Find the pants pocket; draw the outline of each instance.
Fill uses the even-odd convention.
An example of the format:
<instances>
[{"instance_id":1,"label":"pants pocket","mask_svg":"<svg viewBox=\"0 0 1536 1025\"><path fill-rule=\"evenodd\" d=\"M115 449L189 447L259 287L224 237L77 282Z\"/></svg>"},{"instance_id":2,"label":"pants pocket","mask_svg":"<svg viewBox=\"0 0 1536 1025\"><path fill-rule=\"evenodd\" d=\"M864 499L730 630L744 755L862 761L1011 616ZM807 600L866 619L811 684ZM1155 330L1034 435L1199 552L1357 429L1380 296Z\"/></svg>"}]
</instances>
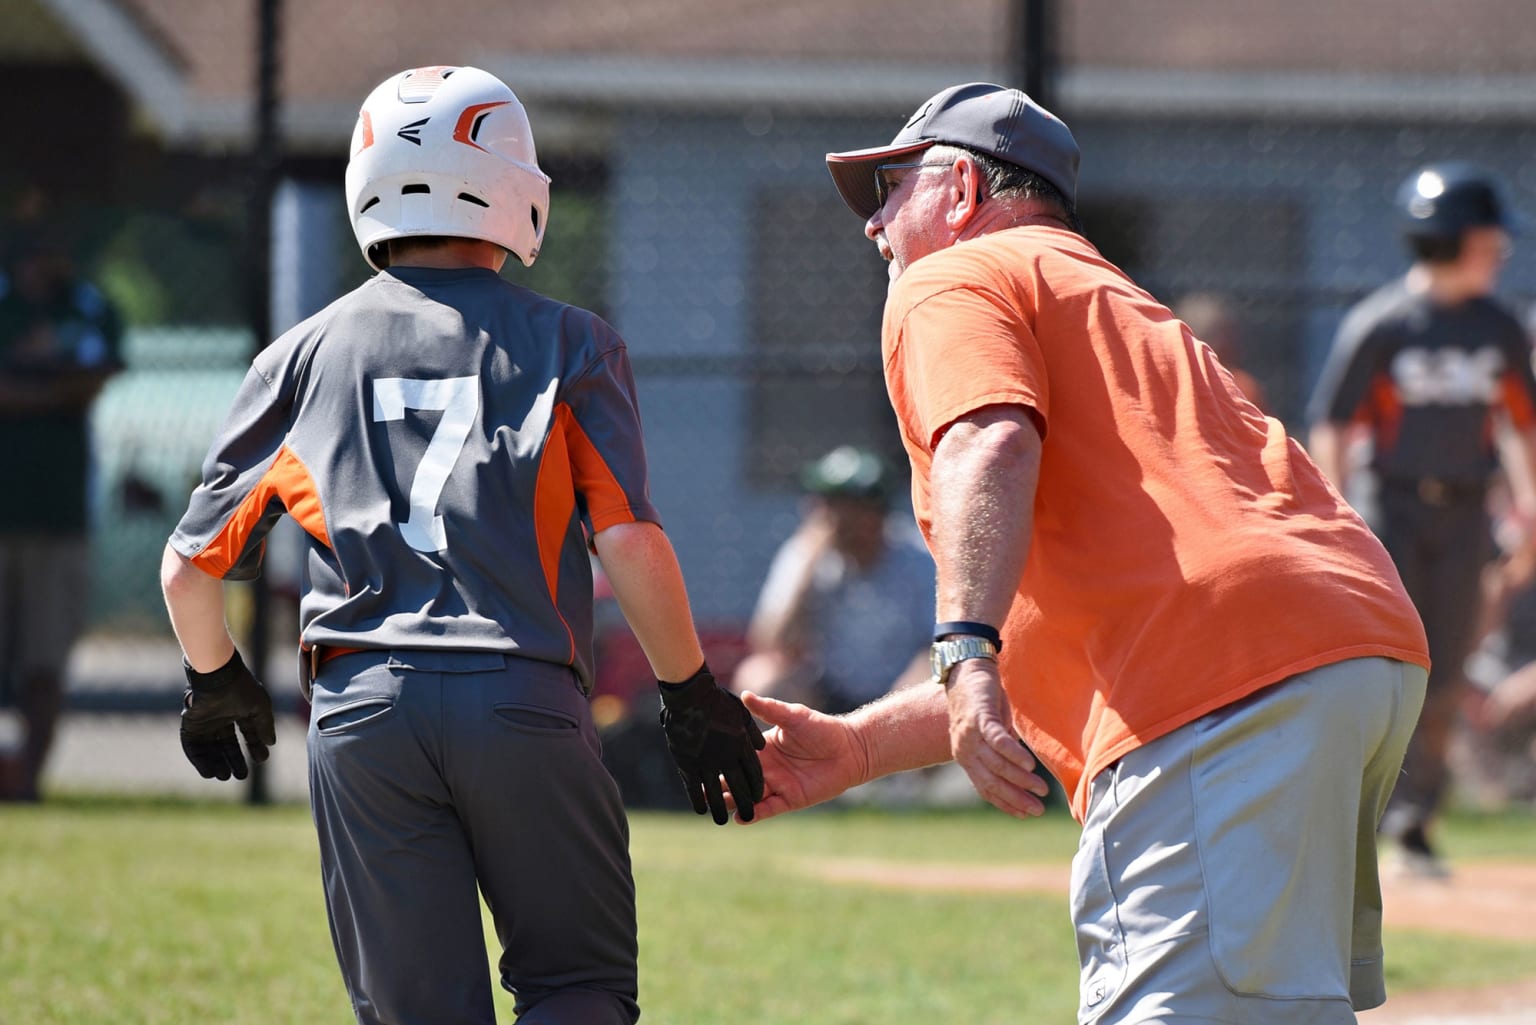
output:
<instances>
[{"instance_id":1,"label":"pants pocket","mask_svg":"<svg viewBox=\"0 0 1536 1025\"><path fill-rule=\"evenodd\" d=\"M493 713L497 721L503 725L520 732L551 736L578 735L580 723L578 719L565 710L523 703L499 703L493 706Z\"/></svg>"},{"instance_id":2,"label":"pants pocket","mask_svg":"<svg viewBox=\"0 0 1536 1025\"><path fill-rule=\"evenodd\" d=\"M316 730L323 736L333 736L357 731L388 718L395 708L394 700L386 697L374 696L351 702L326 710L316 717Z\"/></svg>"},{"instance_id":3,"label":"pants pocket","mask_svg":"<svg viewBox=\"0 0 1536 1025\"><path fill-rule=\"evenodd\" d=\"M1315 698L1331 697L1304 674L1200 721L1192 767L1196 838L1209 908L1210 950L1218 972L1230 991L1238 996L1286 999L1334 999L1346 993L1354 870L1353 839L1357 831L1360 769L1347 713Z\"/></svg>"},{"instance_id":4,"label":"pants pocket","mask_svg":"<svg viewBox=\"0 0 1536 1025\"><path fill-rule=\"evenodd\" d=\"M312 730L320 737L331 737L361 732L391 719L400 703L402 682L399 675L386 666L372 665L351 676L323 672L315 681L310 695Z\"/></svg>"},{"instance_id":5,"label":"pants pocket","mask_svg":"<svg viewBox=\"0 0 1536 1025\"><path fill-rule=\"evenodd\" d=\"M1093 822L1091 813L1072 863L1071 910L1077 939L1080 968L1079 1022L1089 1022L1109 1003L1125 983L1127 972L1125 936L1107 865L1103 827ZM1096 795L1099 800L1113 799L1111 793ZM1094 786L1096 791L1102 782L1096 779Z\"/></svg>"}]
</instances>

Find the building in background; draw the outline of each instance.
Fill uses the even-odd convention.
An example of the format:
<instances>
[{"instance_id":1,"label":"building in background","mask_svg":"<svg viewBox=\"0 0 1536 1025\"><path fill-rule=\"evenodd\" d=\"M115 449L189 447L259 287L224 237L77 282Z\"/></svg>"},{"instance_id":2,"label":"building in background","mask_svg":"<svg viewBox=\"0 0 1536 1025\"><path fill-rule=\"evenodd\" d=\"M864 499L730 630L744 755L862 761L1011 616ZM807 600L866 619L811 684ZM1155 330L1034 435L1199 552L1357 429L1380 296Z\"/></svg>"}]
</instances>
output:
<instances>
[{"instance_id":1,"label":"building in background","mask_svg":"<svg viewBox=\"0 0 1536 1025\"><path fill-rule=\"evenodd\" d=\"M280 242L275 262L291 284L280 329L363 275L346 232L340 185L356 98L386 73L413 63L474 63L508 80L528 106L556 192L548 245L528 283L604 312L630 342L656 461L652 487L673 532L702 619L744 623L773 551L796 524L796 469L836 438L896 451L876 355L885 270L832 190L821 157L851 139L884 140L894 115L956 80L1020 81L1014 1L952 0L936 18L930 5L886 0L729 6L698 0L590 0L569 4L468 0L445 5L308 0L284 4L279 67L288 203L332 204L336 225ZM1536 24L1523 0L1306 0L1234 10L1227 0L1057 0L1057 102L1089 156L1079 180L1082 211L1093 241L1160 299L1206 290L1230 296L1245 326L1246 368L1262 381L1273 413L1293 425L1340 316L1353 300L1404 265L1394 241L1390 187L1413 167L1450 154L1479 163L1511 182L1515 206L1536 210ZM240 325L239 238L256 69L255 4L149 0L14 0L0 6L0 84L29 100L14 109L0 198L41 177L80 213L81 239L130 322L127 351L151 360L113 383L97 412L103 471L98 496L101 528L156 539L142 556L147 580L168 524L113 504L131 467L172 491L196 468L177 465L188 416L225 378L239 373L228 329ZM1536 262L1516 257L1503 290L1517 304L1536 295ZM132 613L132 589L107 589L96 612L106 622ZM134 580L138 557L120 546L111 574Z\"/></svg>"}]
</instances>

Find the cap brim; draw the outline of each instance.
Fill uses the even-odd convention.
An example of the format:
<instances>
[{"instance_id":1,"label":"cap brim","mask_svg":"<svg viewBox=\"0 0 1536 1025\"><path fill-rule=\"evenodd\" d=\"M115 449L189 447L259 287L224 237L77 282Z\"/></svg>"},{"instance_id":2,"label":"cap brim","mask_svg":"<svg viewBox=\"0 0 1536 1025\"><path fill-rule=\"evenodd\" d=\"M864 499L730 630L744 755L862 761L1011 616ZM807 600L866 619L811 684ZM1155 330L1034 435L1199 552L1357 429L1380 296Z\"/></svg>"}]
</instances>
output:
<instances>
[{"instance_id":1,"label":"cap brim","mask_svg":"<svg viewBox=\"0 0 1536 1025\"><path fill-rule=\"evenodd\" d=\"M861 219L868 220L879 207L874 174L876 167L894 157L909 155L934 146L935 140L922 140L905 144L827 154L825 159L836 188L845 202Z\"/></svg>"}]
</instances>

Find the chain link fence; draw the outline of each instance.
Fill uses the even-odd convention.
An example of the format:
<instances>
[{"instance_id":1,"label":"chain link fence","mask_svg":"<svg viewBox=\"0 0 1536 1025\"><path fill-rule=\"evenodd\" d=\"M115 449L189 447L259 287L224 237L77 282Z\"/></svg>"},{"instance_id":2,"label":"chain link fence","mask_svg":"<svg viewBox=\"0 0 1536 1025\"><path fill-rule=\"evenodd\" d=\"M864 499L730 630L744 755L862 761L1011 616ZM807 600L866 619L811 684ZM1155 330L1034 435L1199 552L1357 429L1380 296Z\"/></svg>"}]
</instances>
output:
<instances>
[{"instance_id":1,"label":"chain link fence","mask_svg":"<svg viewBox=\"0 0 1536 1025\"><path fill-rule=\"evenodd\" d=\"M839 443L863 444L904 463L880 375L879 332L886 269L828 181L823 154L887 142L922 98L950 81L1022 79L1025 55L1054 61L1042 81L1084 150L1079 203L1090 240L1156 297L1173 305L1258 382L1266 409L1300 435L1306 398L1344 309L1407 265L1395 228L1392 194L1411 169L1435 159L1470 159L1497 174L1516 208L1536 212L1536 101L1517 98L1536 35L1523 6L1470 0L1435 5L1435 17L1456 28L1438 44L1407 37L1399 53L1379 40L1397 8L1387 0L1263 17L1295 45L1264 52L1228 5L1162 3L1162 36L1137 48L1147 17L1094 1L1052 3L1052 45L1029 48L1021 4L961 0L943 26L930 4L858 3L827 13L796 3L753 19L705 5L624 5L596 4L590 20L515 6L544 44L492 37L459 11L434 26L389 3L361 27L351 9L328 3L287 6L277 24L279 184L271 209L271 329L281 331L364 279L340 192L352 119L367 87L400 67L446 60L478 64L504 77L525 100L554 193L546 247L531 271L513 263L507 277L601 313L627 338L637 373L657 501L682 560L701 626L725 646L738 642L774 553L799 521L798 469ZM89 629L69 672L75 707L112 707L96 695L116 687L174 695L178 670L156 583L160 552L198 475L199 461L255 347L249 276L252 112L260 33L253 3L222 23L199 4L154 0L88 5L21 0L0 17L0 85L26 94L0 174L7 246L45 230L121 317L121 367L91 408ZM1518 247L1500 294L1521 311L1536 297L1536 259ZM1336 39L1373 39L1367 64L1351 66ZM57 486L40 478L14 483L13 503ZM272 648L291 650L294 625L278 614ZM1328 45L1309 46L1306 20L1325 20ZM311 37L349 39L361 32L373 42L318 46ZM294 575L274 570L280 610ZM487 25L502 25L502 6L485 4ZM694 36L668 34L682 11ZM66 778L76 746L55 760ZM194 29L219 45L204 54Z\"/></svg>"}]
</instances>

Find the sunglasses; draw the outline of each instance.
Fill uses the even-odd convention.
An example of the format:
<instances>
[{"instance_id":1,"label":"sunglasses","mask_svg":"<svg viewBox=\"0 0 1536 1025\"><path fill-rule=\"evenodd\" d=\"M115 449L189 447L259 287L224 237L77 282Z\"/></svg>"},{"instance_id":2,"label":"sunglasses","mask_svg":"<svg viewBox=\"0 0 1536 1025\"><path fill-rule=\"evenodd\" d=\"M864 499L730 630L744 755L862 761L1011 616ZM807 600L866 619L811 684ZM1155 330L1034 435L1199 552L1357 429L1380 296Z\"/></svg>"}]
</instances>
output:
<instances>
[{"instance_id":1,"label":"sunglasses","mask_svg":"<svg viewBox=\"0 0 1536 1025\"><path fill-rule=\"evenodd\" d=\"M876 166L874 173L877 209L883 208L892 192L899 186L901 179L889 182L886 177L887 173L892 171L933 167L950 167L956 162L952 160L937 162L913 162L884 164Z\"/></svg>"}]
</instances>

